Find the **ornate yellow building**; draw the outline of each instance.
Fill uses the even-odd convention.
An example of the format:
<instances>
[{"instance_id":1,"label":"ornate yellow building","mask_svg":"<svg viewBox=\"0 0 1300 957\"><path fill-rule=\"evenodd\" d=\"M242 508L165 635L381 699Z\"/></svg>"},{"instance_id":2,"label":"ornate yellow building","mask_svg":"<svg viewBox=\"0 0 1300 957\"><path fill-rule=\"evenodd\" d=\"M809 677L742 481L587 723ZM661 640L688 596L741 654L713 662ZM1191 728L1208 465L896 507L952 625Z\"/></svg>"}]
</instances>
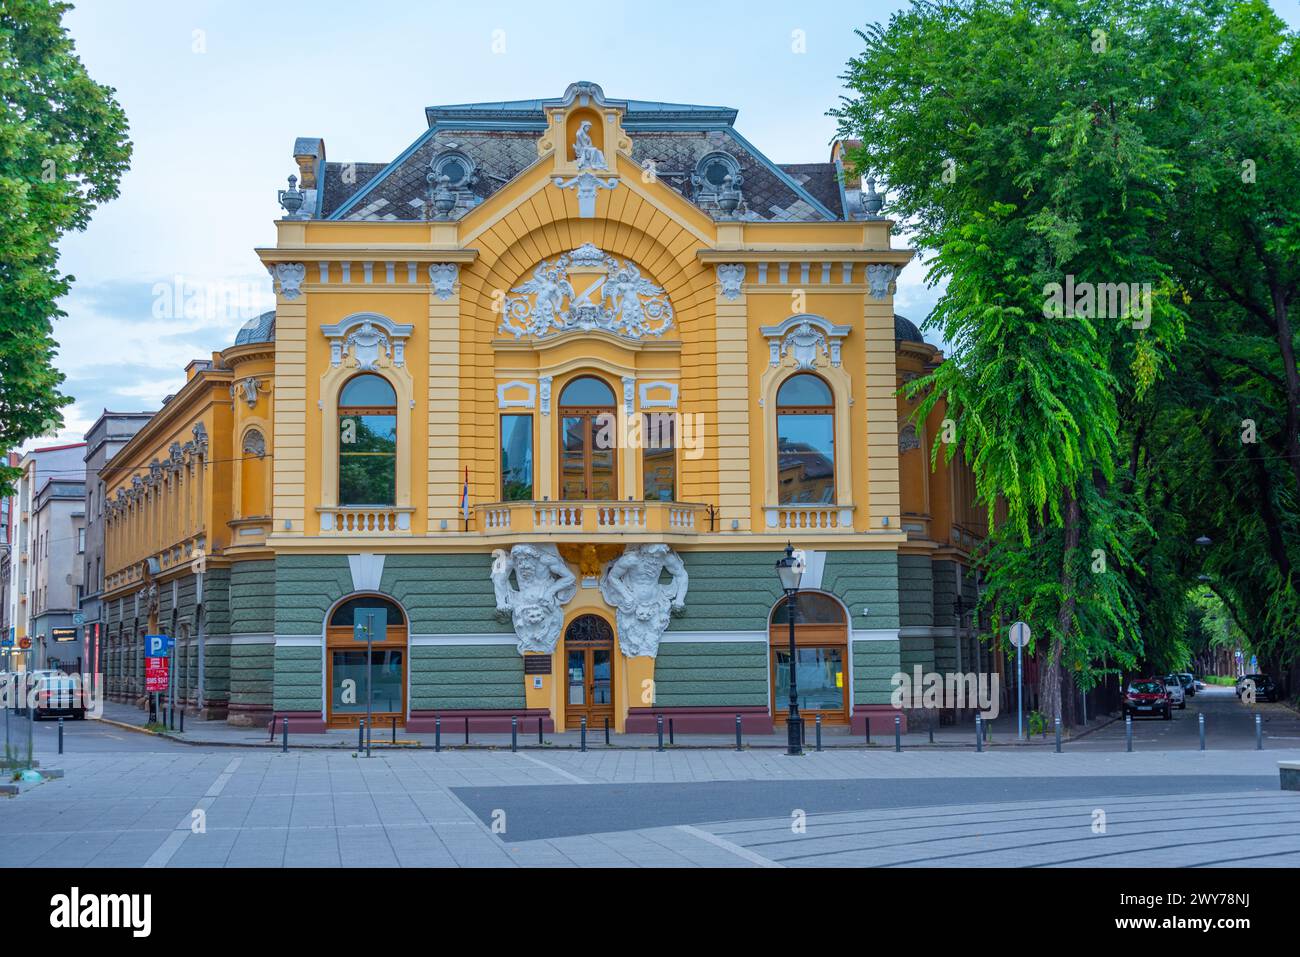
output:
<instances>
[{"instance_id":1,"label":"ornate yellow building","mask_svg":"<svg viewBox=\"0 0 1300 957\"><path fill-rule=\"evenodd\" d=\"M548 725L649 729L661 713L683 730L766 730L783 718L788 677L787 613L773 566L788 540L809 554L797 616L801 707L859 728L871 714L892 728L891 677L903 667L970 660L952 600L973 588L965 555L982 532L965 470L927 467L943 411L916 425L897 387L941 358L893 308L894 278L913 252L895 247L877 195L846 182L839 143L827 163L778 166L735 131L733 109L607 98L595 83L573 83L561 98L428 108L428 129L391 163L327 162L322 139L299 139L274 245L256 251L275 281L277 309L248 323L230 348L190 367L187 384L114 460L109 482L107 621L111 692L140 695L142 635L157 627L179 637L179 680L189 700L236 723L284 715L299 732L358 721L369 677L376 712L411 729L508 728L511 716ZM374 610L384 616L370 660L353 627Z\"/></svg>"}]
</instances>

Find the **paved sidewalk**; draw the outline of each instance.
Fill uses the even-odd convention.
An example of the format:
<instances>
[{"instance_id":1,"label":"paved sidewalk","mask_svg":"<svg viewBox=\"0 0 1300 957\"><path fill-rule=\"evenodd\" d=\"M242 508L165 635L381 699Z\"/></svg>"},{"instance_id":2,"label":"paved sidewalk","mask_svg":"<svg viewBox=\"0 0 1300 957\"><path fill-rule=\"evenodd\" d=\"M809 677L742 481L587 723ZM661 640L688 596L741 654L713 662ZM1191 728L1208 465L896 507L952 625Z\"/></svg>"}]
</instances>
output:
<instances>
[{"instance_id":1,"label":"paved sidewalk","mask_svg":"<svg viewBox=\"0 0 1300 957\"><path fill-rule=\"evenodd\" d=\"M195 744L281 748L280 730L271 740L267 728L238 728L221 721L205 721L187 714L184 733L179 731L179 717L173 720L177 729L157 733L174 740ZM975 751L974 717L965 726L935 725L932 740L929 728L921 728L900 736L903 749L958 748ZM494 734L471 730L467 746L463 723L449 718L440 737L442 748L510 748L510 733ZM1015 716L1002 716L989 723L986 733L986 746L992 749L1011 747L1039 749L1054 749L1054 737L1048 736L1017 742ZM580 731L544 732L539 746L536 718L521 721L517 745L522 749L581 749ZM332 729L320 734L289 734L290 749L329 748L355 751L358 743L357 729ZM735 749L735 734L673 734L665 721L664 746L679 749ZM611 730L607 747L603 728L592 728L587 733L587 748L657 749L657 734L620 734ZM400 747L435 748L434 733L412 733L382 725L375 727L371 738L372 748L392 747L394 736ZM143 730L148 718L147 711L125 703L105 702L102 718L122 727ZM823 746L827 750L843 748L864 749L868 741L842 727L824 727ZM788 744L783 730L767 735L747 733L741 737L745 748L784 750ZM1075 741L1117 720L1112 715L1101 715L1071 733L1063 733L1063 742ZM894 733L873 731L870 741L871 749L892 750L895 745ZM805 747L811 751L816 745L815 725L808 723Z\"/></svg>"},{"instance_id":2,"label":"paved sidewalk","mask_svg":"<svg viewBox=\"0 0 1300 957\"><path fill-rule=\"evenodd\" d=\"M1300 751L1125 754L1006 749L992 752L841 750L792 758L774 750L579 751L383 751L368 759L343 751L171 750L65 755L66 776L0 803L0 838L4 866L699 866L792 866L1107 863L1224 863L1243 846L1252 846L1251 863L1300 863L1300 796L1278 789L1277 759L1300 757ZM567 814L563 836L538 836L538 819L553 831L560 815ZM1105 833L1092 831L1098 809L1107 816Z\"/></svg>"}]
</instances>

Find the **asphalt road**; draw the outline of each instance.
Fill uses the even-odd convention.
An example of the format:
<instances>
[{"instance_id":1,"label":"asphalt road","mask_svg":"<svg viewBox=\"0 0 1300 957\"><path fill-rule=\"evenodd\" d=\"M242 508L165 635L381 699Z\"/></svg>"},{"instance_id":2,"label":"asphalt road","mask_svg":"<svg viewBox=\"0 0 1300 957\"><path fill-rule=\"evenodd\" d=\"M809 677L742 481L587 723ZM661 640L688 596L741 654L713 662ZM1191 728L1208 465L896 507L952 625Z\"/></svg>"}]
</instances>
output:
<instances>
[{"instance_id":1,"label":"asphalt road","mask_svg":"<svg viewBox=\"0 0 1300 957\"><path fill-rule=\"evenodd\" d=\"M788 817L793 807L811 814L930 807L963 807L994 803L1108 797L1178 796L1192 791L1201 795L1217 792L1277 794L1276 775L1185 775L1152 777L1008 777L931 779L920 782L913 778L782 781L725 781L693 783L522 786L454 788L453 793L488 826L504 811L509 820L511 841L526 841L586 834L739 820Z\"/></svg>"},{"instance_id":2,"label":"asphalt road","mask_svg":"<svg viewBox=\"0 0 1300 957\"><path fill-rule=\"evenodd\" d=\"M1184 709L1175 708L1170 721L1158 717L1133 717L1134 750L1197 750L1199 746L1199 714L1205 716L1207 750L1255 748L1255 715L1261 716L1265 749L1292 749L1300 747L1300 716L1281 704L1263 703L1248 705L1240 702L1231 687L1209 686L1188 700ZM1125 746L1125 724L1121 719L1066 746L1071 750L1123 750Z\"/></svg>"},{"instance_id":3,"label":"asphalt road","mask_svg":"<svg viewBox=\"0 0 1300 957\"><path fill-rule=\"evenodd\" d=\"M131 731L91 719L78 720L68 717L63 720L65 753L94 754L117 752L133 753L146 752L193 752L210 753L224 749L183 744L152 735ZM58 720L53 717L30 723L34 758L47 767L58 767ZM29 721L23 714L7 711L0 718L0 723L5 722L6 739L20 755L25 755L29 732Z\"/></svg>"}]
</instances>

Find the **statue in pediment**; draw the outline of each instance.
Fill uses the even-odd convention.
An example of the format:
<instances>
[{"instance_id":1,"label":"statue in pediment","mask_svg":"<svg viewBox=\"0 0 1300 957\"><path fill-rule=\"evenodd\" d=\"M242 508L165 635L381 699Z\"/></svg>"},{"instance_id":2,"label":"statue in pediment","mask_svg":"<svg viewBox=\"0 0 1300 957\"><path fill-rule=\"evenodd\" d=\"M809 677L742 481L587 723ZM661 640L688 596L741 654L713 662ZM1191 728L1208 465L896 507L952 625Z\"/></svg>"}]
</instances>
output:
<instances>
[{"instance_id":1,"label":"statue in pediment","mask_svg":"<svg viewBox=\"0 0 1300 957\"><path fill-rule=\"evenodd\" d=\"M585 169L604 170L608 168L602 151L594 146L590 135L591 121L584 120L579 124L574 145L575 156L578 169Z\"/></svg>"}]
</instances>

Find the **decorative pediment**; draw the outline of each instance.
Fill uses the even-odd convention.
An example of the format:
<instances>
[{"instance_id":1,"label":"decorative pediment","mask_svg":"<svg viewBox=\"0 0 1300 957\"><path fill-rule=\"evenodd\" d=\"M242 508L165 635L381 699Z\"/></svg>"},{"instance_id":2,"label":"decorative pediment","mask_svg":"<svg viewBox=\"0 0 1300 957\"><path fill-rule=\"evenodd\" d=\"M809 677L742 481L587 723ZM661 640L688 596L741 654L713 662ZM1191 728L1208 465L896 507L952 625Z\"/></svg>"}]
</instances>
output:
<instances>
[{"instance_id":1,"label":"decorative pediment","mask_svg":"<svg viewBox=\"0 0 1300 957\"><path fill-rule=\"evenodd\" d=\"M834 367L841 366L841 349L843 341L852 329L847 325L835 325L824 318L813 314L799 314L788 318L779 324L760 328L761 334L768 339L770 350L770 365L775 367L788 355L792 357L797 368L804 370L809 370L827 362Z\"/></svg>"},{"instance_id":2,"label":"decorative pediment","mask_svg":"<svg viewBox=\"0 0 1300 957\"><path fill-rule=\"evenodd\" d=\"M320 326L322 333L329 339L331 348L331 366L339 367L350 357L361 371L372 371L377 368L381 355L398 368L403 366L406 341L413 331L413 326L394 323L386 317L375 313L357 313L336 324Z\"/></svg>"},{"instance_id":3,"label":"decorative pediment","mask_svg":"<svg viewBox=\"0 0 1300 957\"><path fill-rule=\"evenodd\" d=\"M513 288L505 300L500 332L519 338L527 334L542 338L572 331L602 330L632 340L661 336L672 327L674 313L665 291L643 276L637 265L609 255L589 242L577 249L536 266L530 279Z\"/></svg>"}]
</instances>

